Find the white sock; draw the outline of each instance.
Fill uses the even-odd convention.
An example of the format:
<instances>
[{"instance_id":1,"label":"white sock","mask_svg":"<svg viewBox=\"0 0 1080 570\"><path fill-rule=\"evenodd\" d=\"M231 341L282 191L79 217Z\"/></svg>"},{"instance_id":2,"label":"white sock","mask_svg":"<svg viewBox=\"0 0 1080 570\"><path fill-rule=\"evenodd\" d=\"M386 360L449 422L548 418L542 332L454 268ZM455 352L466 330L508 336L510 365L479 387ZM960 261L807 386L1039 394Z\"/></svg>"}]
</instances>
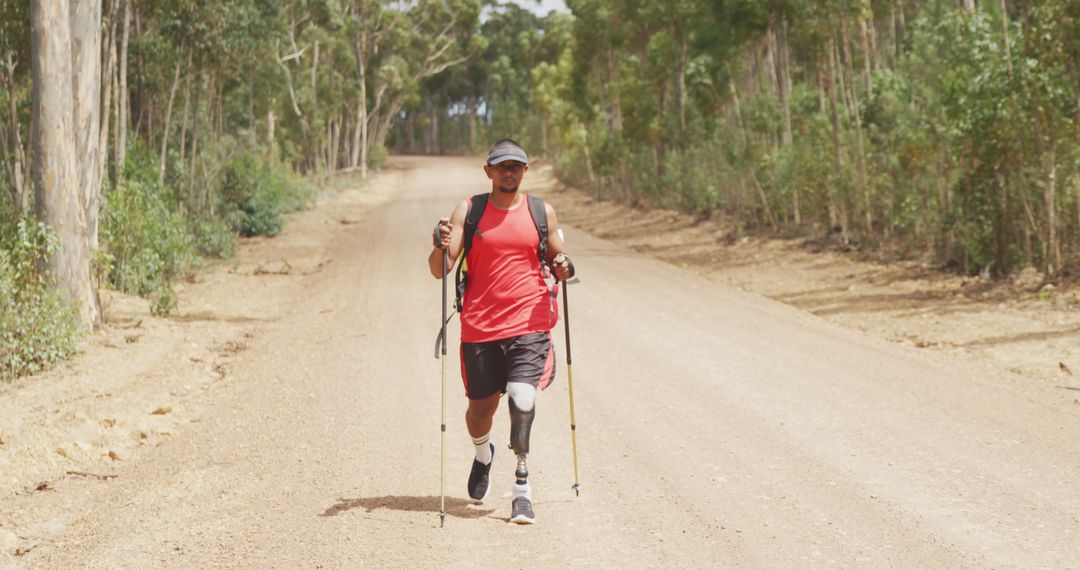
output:
<instances>
[{"instance_id":1,"label":"white sock","mask_svg":"<svg viewBox=\"0 0 1080 570\"><path fill-rule=\"evenodd\" d=\"M476 449L476 460L477 460L486 465L491 463L492 459L492 450L489 441L490 432L478 438L472 438L472 441Z\"/></svg>"}]
</instances>

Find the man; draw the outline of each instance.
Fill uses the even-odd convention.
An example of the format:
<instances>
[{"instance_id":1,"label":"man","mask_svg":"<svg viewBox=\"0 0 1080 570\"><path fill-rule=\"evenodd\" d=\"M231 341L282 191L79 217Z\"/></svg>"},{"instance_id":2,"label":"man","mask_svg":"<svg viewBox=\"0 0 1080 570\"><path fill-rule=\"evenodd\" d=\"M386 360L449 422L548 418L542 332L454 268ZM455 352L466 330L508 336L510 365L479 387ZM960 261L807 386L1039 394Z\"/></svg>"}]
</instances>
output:
<instances>
[{"instance_id":1,"label":"man","mask_svg":"<svg viewBox=\"0 0 1080 570\"><path fill-rule=\"evenodd\" d=\"M483 501L490 488L489 475L495 447L490 440L490 430L502 393L507 393L511 422L510 447L517 456L516 480L513 488L511 521L522 525L535 522L526 461L537 390L546 388L554 376L555 358L550 334L557 304L549 289L538 252L542 251L538 230L531 215L527 197L518 191L528 167L527 154L516 142L505 138L490 148L484 170L492 185L480 219L473 213L476 230L466 257L467 278L460 318L462 375L469 404L465 421L476 450L467 489L471 498ZM442 255L447 255L447 272L462 250L470 204L483 200L472 198L460 202L450 217L440 219L433 232L434 248L428 259L432 276L444 278ZM556 214L551 205L543 204L549 227L545 261L559 281L565 281L574 275L573 265L563 251Z\"/></svg>"}]
</instances>

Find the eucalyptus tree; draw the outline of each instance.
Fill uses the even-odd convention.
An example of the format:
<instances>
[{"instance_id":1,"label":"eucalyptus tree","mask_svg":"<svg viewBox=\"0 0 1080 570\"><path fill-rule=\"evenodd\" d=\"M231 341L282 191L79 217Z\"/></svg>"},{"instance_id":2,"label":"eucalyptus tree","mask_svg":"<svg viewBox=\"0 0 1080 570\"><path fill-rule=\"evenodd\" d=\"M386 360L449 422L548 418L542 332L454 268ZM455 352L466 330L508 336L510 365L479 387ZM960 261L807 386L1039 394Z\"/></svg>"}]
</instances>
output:
<instances>
[{"instance_id":1,"label":"eucalyptus tree","mask_svg":"<svg viewBox=\"0 0 1080 570\"><path fill-rule=\"evenodd\" d=\"M35 205L39 218L55 232L61 248L48 259L49 270L64 298L78 307L84 324L93 326L100 322L100 310L94 284L91 278L91 244L96 241L96 219L97 191L100 186L96 170L96 131L100 85L98 49L100 44L100 5L93 0L35 0L31 7L34 153L33 170Z\"/></svg>"},{"instance_id":2,"label":"eucalyptus tree","mask_svg":"<svg viewBox=\"0 0 1080 570\"><path fill-rule=\"evenodd\" d=\"M27 128L29 111L30 65L30 4L24 0L0 0L0 75L0 156L5 176L4 193L10 207L19 215L25 214L29 207L30 184Z\"/></svg>"}]
</instances>

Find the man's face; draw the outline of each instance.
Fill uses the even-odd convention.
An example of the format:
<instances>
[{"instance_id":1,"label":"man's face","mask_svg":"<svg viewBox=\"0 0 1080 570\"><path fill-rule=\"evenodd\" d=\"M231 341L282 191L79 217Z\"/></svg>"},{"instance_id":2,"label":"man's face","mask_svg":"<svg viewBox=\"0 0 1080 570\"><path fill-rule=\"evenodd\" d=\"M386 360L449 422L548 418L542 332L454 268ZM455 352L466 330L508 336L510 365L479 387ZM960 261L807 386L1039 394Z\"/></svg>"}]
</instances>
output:
<instances>
[{"instance_id":1,"label":"man's face","mask_svg":"<svg viewBox=\"0 0 1080 570\"><path fill-rule=\"evenodd\" d=\"M517 191L525 173L528 169L527 165L517 161L509 160L493 165L485 165L485 171L488 177L501 192L512 193Z\"/></svg>"}]
</instances>

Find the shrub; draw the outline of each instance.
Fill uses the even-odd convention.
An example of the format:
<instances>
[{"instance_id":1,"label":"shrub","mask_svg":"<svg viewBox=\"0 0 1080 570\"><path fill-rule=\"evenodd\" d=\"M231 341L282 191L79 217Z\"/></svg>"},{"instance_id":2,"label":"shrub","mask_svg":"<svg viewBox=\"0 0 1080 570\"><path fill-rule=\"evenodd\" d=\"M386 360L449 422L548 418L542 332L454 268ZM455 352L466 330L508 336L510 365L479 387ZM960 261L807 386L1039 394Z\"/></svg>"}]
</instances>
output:
<instances>
[{"instance_id":1,"label":"shrub","mask_svg":"<svg viewBox=\"0 0 1080 570\"><path fill-rule=\"evenodd\" d=\"M224 259L230 259L235 254L235 242L236 232L228 220L205 217L195 220L191 225L191 232L195 250L199 255Z\"/></svg>"},{"instance_id":2,"label":"shrub","mask_svg":"<svg viewBox=\"0 0 1080 570\"><path fill-rule=\"evenodd\" d=\"M285 166L254 154L246 153L237 156L224 168L219 190L220 209L235 230L245 237L259 235L274 236L281 232L283 225L282 213L300 210L310 201L314 191L307 185L297 180Z\"/></svg>"},{"instance_id":3,"label":"shrub","mask_svg":"<svg viewBox=\"0 0 1080 570\"><path fill-rule=\"evenodd\" d=\"M65 358L75 351L80 328L76 309L64 303L50 285L48 278L40 269L51 254L59 249L58 241L45 225L29 219L25 219L0 229L0 378L7 379L38 372Z\"/></svg>"},{"instance_id":4,"label":"shrub","mask_svg":"<svg viewBox=\"0 0 1080 570\"><path fill-rule=\"evenodd\" d=\"M108 274L108 281L119 290L137 294L145 297L162 289L172 280L183 273L194 260L193 240L189 235L183 218L167 206L175 201L170 192L154 181L132 176L107 192L108 205L103 216L102 237L112 261L112 267Z\"/></svg>"},{"instance_id":5,"label":"shrub","mask_svg":"<svg viewBox=\"0 0 1080 570\"><path fill-rule=\"evenodd\" d=\"M376 170L380 169L387 159L389 155L387 148L381 145L373 145L368 150L367 161L368 167L372 170Z\"/></svg>"}]
</instances>

